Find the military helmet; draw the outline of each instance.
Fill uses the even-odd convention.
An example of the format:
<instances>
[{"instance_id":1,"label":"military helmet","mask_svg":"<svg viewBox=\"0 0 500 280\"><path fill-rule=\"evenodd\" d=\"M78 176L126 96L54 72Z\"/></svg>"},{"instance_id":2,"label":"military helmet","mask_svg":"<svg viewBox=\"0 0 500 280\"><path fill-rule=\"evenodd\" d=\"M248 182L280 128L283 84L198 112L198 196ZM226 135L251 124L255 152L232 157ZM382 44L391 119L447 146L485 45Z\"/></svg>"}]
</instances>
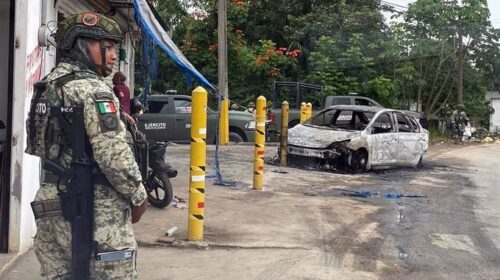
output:
<instances>
[{"instance_id":1,"label":"military helmet","mask_svg":"<svg viewBox=\"0 0 500 280\"><path fill-rule=\"evenodd\" d=\"M109 40L117 42L122 42L122 33L119 26L115 20L100 14L92 12L84 12L69 16L59 25L58 30L55 36L58 48L64 50L70 50L72 47L77 37L84 37L99 40Z\"/></svg>"}]
</instances>

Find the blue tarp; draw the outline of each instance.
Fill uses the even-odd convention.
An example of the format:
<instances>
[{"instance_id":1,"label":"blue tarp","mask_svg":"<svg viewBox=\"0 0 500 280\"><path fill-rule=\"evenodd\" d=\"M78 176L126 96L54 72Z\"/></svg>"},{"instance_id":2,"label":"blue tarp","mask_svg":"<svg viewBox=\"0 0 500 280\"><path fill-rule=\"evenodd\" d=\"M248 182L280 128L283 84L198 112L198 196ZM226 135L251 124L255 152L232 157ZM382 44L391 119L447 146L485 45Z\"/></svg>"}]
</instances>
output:
<instances>
[{"instance_id":1,"label":"blue tarp","mask_svg":"<svg viewBox=\"0 0 500 280\"><path fill-rule=\"evenodd\" d=\"M133 2L137 20L140 21L139 24L150 37L153 38L155 44L161 48L170 59L177 65L178 65L182 72L194 78L204 87L208 90L211 90L217 93L217 89L189 62L172 40L155 16L146 0L133 0Z\"/></svg>"}]
</instances>

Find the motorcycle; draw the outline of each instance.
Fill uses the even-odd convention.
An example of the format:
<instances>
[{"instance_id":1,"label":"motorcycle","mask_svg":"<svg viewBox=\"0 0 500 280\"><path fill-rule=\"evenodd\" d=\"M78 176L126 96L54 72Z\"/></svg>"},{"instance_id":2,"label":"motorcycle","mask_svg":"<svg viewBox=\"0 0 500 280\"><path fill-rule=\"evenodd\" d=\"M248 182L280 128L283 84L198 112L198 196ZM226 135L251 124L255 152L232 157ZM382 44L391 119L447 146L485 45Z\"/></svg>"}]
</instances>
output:
<instances>
[{"instance_id":1,"label":"motorcycle","mask_svg":"<svg viewBox=\"0 0 500 280\"><path fill-rule=\"evenodd\" d=\"M149 143L146 138L145 134L138 130L135 125L129 125L133 140L133 146L134 152L143 180L143 184L146 190L148 197L148 202L153 206L159 208L163 208L167 206L172 202L173 196L173 191L170 179L176 177L178 173L170 164L166 163L165 158L166 148L169 144L169 142L161 142L161 141Z\"/></svg>"},{"instance_id":2,"label":"motorcycle","mask_svg":"<svg viewBox=\"0 0 500 280\"><path fill-rule=\"evenodd\" d=\"M148 194L148 199L150 204L158 208L163 208L167 206L172 202L173 196L173 192L170 178L176 177L178 173L171 165L165 162L166 147L170 144L167 142L154 142L148 149L148 154L149 158L148 162L150 167L144 185Z\"/></svg>"}]
</instances>

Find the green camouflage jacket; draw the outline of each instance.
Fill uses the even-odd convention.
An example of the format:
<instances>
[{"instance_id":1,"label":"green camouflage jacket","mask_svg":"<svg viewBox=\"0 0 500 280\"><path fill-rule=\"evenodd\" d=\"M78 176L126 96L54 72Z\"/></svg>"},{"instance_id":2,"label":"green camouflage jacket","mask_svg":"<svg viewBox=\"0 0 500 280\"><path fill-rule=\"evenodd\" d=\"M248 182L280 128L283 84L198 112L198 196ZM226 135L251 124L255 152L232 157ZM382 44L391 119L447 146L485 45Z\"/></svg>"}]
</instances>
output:
<instances>
[{"instance_id":1,"label":"green camouflage jacket","mask_svg":"<svg viewBox=\"0 0 500 280\"><path fill-rule=\"evenodd\" d=\"M131 205L140 205L147 197L142 181L141 175L130 146L130 139L124 124L119 117L119 102L113 93L112 88L105 83L102 79L96 76L83 79L78 79L65 83L57 92L58 98L63 101L65 107L76 106L84 106L84 121L87 135L92 148L94 159L101 171L106 177L113 187L96 185L95 202L95 208L118 207L125 209ZM47 82L72 72L83 71L77 65L61 62L47 77ZM34 199L38 201L57 198L57 190L54 184L43 184ZM63 166L68 167L71 160L71 150L67 148L62 150L57 161Z\"/></svg>"}]
</instances>

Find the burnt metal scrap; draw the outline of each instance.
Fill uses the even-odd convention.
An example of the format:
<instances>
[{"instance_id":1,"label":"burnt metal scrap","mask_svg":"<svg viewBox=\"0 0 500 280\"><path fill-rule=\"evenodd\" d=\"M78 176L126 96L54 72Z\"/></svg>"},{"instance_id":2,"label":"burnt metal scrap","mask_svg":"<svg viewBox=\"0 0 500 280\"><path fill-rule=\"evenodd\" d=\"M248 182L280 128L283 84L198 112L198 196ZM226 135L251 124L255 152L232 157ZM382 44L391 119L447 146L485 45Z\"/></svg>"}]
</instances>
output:
<instances>
[{"instance_id":1,"label":"burnt metal scrap","mask_svg":"<svg viewBox=\"0 0 500 280\"><path fill-rule=\"evenodd\" d=\"M340 191L342 195L346 196L359 197L367 198L374 197L381 197L387 199L397 199L405 197L406 198L419 198L428 197L424 194L420 193L415 193L405 194L400 192L392 191L387 192L361 191L352 190L337 188L331 188L332 190L336 190Z\"/></svg>"},{"instance_id":2,"label":"burnt metal scrap","mask_svg":"<svg viewBox=\"0 0 500 280\"><path fill-rule=\"evenodd\" d=\"M349 170L356 173L384 166L416 166L421 162L422 158L428 147L428 133L415 118L400 111L389 109L360 106L337 105L322 111L310 120L289 130L287 151L288 155L288 162L292 165L297 165L320 170Z\"/></svg>"}]
</instances>

